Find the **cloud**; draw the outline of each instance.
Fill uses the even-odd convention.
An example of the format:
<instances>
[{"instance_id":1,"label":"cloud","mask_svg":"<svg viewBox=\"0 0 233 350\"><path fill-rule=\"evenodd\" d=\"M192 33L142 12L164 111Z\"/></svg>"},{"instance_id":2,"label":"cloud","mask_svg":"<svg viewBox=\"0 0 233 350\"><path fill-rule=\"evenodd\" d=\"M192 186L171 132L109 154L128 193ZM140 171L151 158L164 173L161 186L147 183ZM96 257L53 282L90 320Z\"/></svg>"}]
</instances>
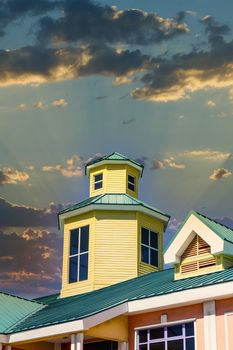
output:
<instances>
[{"instance_id":1,"label":"cloud","mask_svg":"<svg viewBox=\"0 0 233 350\"><path fill-rule=\"evenodd\" d=\"M1 185L12 184L16 184L20 182L24 182L28 180L29 179L29 175L25 172L20 171L9 167L4 167L1 169L0 167L0 187Z\"/></svg>"},{"instance_id":2,"label":"cloud","mask_svg":"<svg viewBox=\"0 0 233 350\"><path fill-rule=\"evenodd\" d=\"M26 110L27 109L27 105L28 104L22 103L17 107L22 110Z\"/></svg>"},{"instance_id":3,"label":"cloud","mask_svg":"<svg viewBox=\"0 0 233 350\"><path fill-rule=\"evenodd\" d=\"M20 0L20 2L17 0L2 0L0 6L0 36L5 36L5 29L10 23L14 22L23 18L27 15L37 16L41 14L45 14L45 13L54 9L61 5L61 1L38 0L34 1L26 0Z\"/></svg>"},{"instance_id":4,"label":"cloud","mask_svg":"<svg viewBox=\"0 0 233 350\"><path fill-rule=\"evenodd\" d=\"M45 107L44 103L42 101L38 101L32 106L36 109L44 109Z\"/></svg>"},{"instance_id":5,"label":"cloud","mask_svg":"<svg viewBox=\"0 0 233 350\"><path fill-rule=\"evenodd\" d=\"M179 154L179 156L184 157L186 157L192 159L197 159L211 161L224 161L230 158L233 155L229 152L225 152L208 149L199 149L195 150L192 150L183 152Z\"/></svg>"},{"instance_id":6,"label":"cloud","mask_svg":"<svg viewBox=\"0 0 233 350\"><path fill-rule=\"evenodd\" d=\"M224 225L232 229L233 229L233 218L231 217L223 217L219 218L215 218L215 220Z\"/></svg>"},{"instance_id":7,"label":"cloud","mask_svg":"<svg viewBox=\"0 0 233 350\"><path fill-rule=\"evenodd\" d=\"M9 202L2 198L0 198L0 210L1 214L0 227L23 227L27 226L36 227L57 227L57 213L63 209L63 205L60 204L56 205L52 202L48 208L39 209L27 206L19 205Z\"/></svg>"},{"instance_id":8,"label":"cloud","mask_svg":"<svg viewBox=\"0 0 233 350\"><path fill-rule=\"evenodd\" d=\"M131 119L123 120L122 123L124 125L132 124L135 120L135 118L129 118Z\"/></svg>"},{"instance_id":9,"label":"cloud","mask_svg":"<svg viewBox=\"0 0 233 350\"><path fill-rule=\"evenodd\" d=\"M212 19L202 19L208 38L208 43L206 51L199 51L195 48L191 52L183 54L179 53L174 55L170 58L158 57L154 61L154 68L148 71L141 79L143 86L135 89L131 94L133 98L158 102L164 102L181 100L189 97L191 93L202 90L206 90L214 88L232 88L233 84L233 41L226 42L222 36L229 32L229 28L225 25L220 25Z\"/></svg>"},{"instance_id":10,"label":"cloud","mask_svg":"<svg viewBox=\"0 0 233 350\"><path fill-rule=\"evenodd\" d=\"M67 177L79 177L83 175L82 166L82 161L79 155L73 155L71 158L66 161L66 165L65 166L60 164L54 165L44 165L41 169L45 172L57 172L61 174L62 176Z\"/></svg>"},{"instance_id":11,"label":"cloud","mask_svg":"<svg viewBox=\"0 0 233 350\"><path fill-rule=\"evenodd\" d=\"M170 168L178 170L182 170L186 168L186 165L182 163L178 163L176 162L174 157L168 157L170 158L166 158L162 160L160 160L156 159L152 161L151 171L152 170L158 170L163 169Z\"/></svg>"},{"instance_id":12,"label":"cloud","mask_svg":"<svg viewBox=\"0 0 233 350\"><path fill-rule=\"evenodd\" d=\"M212 108L216 106L216 102L212 101L213 100L208 100L206 104L208 107Z\"/></svg>"},{"instance_id":13,"label":"cloud","mask_svg":"<svg viewBox=\"0 0 233 350\"><path fill-rule=\"evenodd\" d=\"M233 88L229 90L229 99L232 103L233 102Z\"/></svg>"},{"instance_id":14,"label":"cloud","mask_svg":"<svg viewBox=\"0 0 233 350\"><path fill-rule=\"evenodd\" d=\"M69 104L68 103L65 99L61 98L59 99L57 99L52 102L52 106L55 107L65 107Z\"/></svg>"},{"instance_id":15,"label":"cloud","mask_svg":"<svg viewBox=\"0 0 233 350\"><path fill-rule=\"evenodd\" d=\"M96 100L102 100L107 98L109 96L104 95L102 96L98 96L97 95Z\"/></svg>"},{"instance_id":16,"label":"cloud","mask_svg":"<svg viewBox=\"0 0 233 350\"><path fill-rule=\"evenodd\" d=\"M35 230L32 228L28 228L21 234L13 232L11 233L5 233L0 231L0 244L1 248L0 255L1 290L29 296L55 292L59 289L60 285L61 273L62 247L62 235L54 232Z\"/></svg>"},{"instance_id":17,"label":"cloud","mask_svg":"<svg viewBox=\"0 0 233 350\"><path fill-rule=\"evenodd\" d=\"M232 172L224 168L217 168L219 169L215 169L211 175L209 177L209 179L216 181L214 180L219 180L223 178L226 178L232 175Z\"/></svg>"},{"instance_id":18,"label":"cloud","mask_svg":"<svg viewBox=\"0 0 233 350\"><path fill-rule=\"evenodd\" d=\"M103 6L89 0L72 0L70 1L65 1L62 16L58 18L53 18L49 16L44 17L40 20L38 38L41 43L46 44L49 42L56 43L72 43L76 42L87 43L92 43L103 42L112 44L119 43L146 45L159 42L170 39L178 35L189 32L186 24L178 22L176 20L161 17L155 14L136 9L119 10L114 6L111 7L107 5Z\"/></svg>"}]
</instances>

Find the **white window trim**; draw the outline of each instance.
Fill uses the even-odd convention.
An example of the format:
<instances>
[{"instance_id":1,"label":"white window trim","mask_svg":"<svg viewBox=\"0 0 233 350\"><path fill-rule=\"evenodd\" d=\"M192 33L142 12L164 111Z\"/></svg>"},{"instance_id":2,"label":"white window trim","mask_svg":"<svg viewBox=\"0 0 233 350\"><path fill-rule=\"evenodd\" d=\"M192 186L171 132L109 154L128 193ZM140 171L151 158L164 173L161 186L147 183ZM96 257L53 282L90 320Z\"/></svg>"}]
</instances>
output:
<instances>
[{"instance_id":1,"label":"white window trim","mask_svg":"<svg viewBox=\"0 0 233 350\"><path fill-rule=\"evenodd\" d=\"M160 323L149 325L139 327L135 327L134 330L134 350L139 350L139 336L138 331L143 330L145 330L169 326L193 322L194 326L194 340L195 350L197 350L197 334L196 319L194 318L190 318L192 319L185 319L174 321Z\"/></svg>"}]
</instances>

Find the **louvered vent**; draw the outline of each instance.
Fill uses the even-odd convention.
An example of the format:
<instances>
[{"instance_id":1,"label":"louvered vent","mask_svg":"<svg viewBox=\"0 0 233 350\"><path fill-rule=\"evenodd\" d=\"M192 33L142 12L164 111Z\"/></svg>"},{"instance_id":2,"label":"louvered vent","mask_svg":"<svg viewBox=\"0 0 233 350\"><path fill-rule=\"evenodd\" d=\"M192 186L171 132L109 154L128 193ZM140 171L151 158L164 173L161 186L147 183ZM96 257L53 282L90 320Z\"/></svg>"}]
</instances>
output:
<instances>
[{"instance_id":1,"label":"louvered vent","mask_svg":"<svg viewBox=\"0 0 233 350\"><path fill-rule=\"evenodd\" d=\"M181 260L183 260L190 257L197 256L211 252L211 248L210 247L202 238L197 235L196 235L186 250L181 257Z\"/></svg>"},{"instance_id":2,"label":"louvered vent","mask_svg":"<svg viewBox=\"0 0 233 350\"><path fill-rule=\"evenodd\" d=\"M182 266L181 264L181 273L187 273L195 271L198 269L198 265L196 261L195 263L192 263L184 265Z\"/></svg>"},{"instance_id":3,"label":"louvered vent","mask_svg":"<svg viewBox=\"0 0 233 350\"><path fill-rule=\"evenodd\" d=\"M206 268L212 266L213 266L217 263L216 262L215 258L211 258L203 261L201 261L198 263L199 265L200 270L202 268Z\"/></svg>"}]
</instances>

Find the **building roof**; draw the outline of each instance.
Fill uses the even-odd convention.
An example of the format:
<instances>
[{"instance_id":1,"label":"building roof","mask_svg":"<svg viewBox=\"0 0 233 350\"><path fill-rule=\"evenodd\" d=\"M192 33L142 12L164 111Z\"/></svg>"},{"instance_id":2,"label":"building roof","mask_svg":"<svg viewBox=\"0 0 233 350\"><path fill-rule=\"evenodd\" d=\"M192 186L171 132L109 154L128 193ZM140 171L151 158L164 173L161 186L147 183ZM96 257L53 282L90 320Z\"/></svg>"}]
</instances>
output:
<instances>
[{"instance_id":1,"label":"building roof","mask_svg":"<svg viewBox=\"0 0 233 350\"><path fill-rule=\"evenodd\" d=\"M205 275L192 277L174 281L174 269L169 269L158 272L155 272L132 279L101 289L87 293L70 297L60 298L58 294L42 298L37 299L35 305L39 304L40 308L37 312L31 313L29 312L27 317L16 323L12 321L12 326L7 328L7 331L3 332L9 334L56 324L83 319L122 304L126 302L183 291L233 281L233 267L222 271L212 273ZM7 314L12 312L12 307L9 302L10 311L6 311ZM27 303L34 303L27 300ZM42 309L41 304L45 304Z\"/></svg>"},{"instance_id":2,"label":"building roof","mask_svg":"<svg viewBox=\"0 0 233 350\"><path fill-rule=\"evenodd\" d=\"M98 207L98 205L103 205L126 206L134 206L136 211L137 206L138 207L143 207L161 215L169 219L170 215L167 214L154 207L149 205L142 201L131 196L127 194L122 194L116 193L118 194L103 194L92 197L71 206L65 209L58 213L59 216L63 214L71 212L91 205L94 205Z\"/></svg>"},{"instance_id":3,"label":"building roof","mask_svg":"<svg viewBox=\"0 0 233 350\"><path fill-rule=\"evenodd\" d=\"M204 215L192 210L193 211L190 211L188 215L177 231L172 238L172 239L169 243L165 249L165 253L167 251L172 244L175 239L179 234L181 230L192 214L208 227L223 240L227 241L233 244L233 230L230 228Z\"/></svg>"},{"instance_id":4,"label":"building roof","mask_svg":"<svg viewBox=\"0 0 233 350\"><path fill-rule=\"evenodd\" d=\"M141 164L136 161L129 158L119 153L115 152L114 152L109 155L106 155L102 157L92 160L86 164L85 169L85 175L87 172L87 168L91 166L100 162L106 161L115 162L120 162L118 163L125 162L129 162L135 165L140 168L141 168L141 177L144 167L145 166Z\"/></svg>"},{"instance_id":5,"label":"building roof","mask_svg":"<svg viewBox=\"0 0 233 350\"><path fill-rule=\"evenodd\" d=\"M23 321L27 317L32 314L44 308L46 306L41 303L22 298L4 293L0 292L0 333L5 333L9 327L12 327L15 323L16 325L19 321Z\"/></svg>"}]
</instances>

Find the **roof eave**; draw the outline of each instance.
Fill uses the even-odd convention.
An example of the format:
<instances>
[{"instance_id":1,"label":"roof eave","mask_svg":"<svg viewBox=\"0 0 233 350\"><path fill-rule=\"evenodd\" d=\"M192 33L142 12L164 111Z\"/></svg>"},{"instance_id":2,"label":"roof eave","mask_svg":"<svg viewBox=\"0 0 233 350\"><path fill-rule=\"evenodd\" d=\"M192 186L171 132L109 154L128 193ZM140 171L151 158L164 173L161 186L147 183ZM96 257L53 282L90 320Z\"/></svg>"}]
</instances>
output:
<instances>
[{"instance_id":1,"label":"roof eave","mask_svg":"<svg viewBox=\"0 0 233 350\"><path fill-rule=\"evenodd\" d=\"M107 159L105 160L101 160L99 161L86 166L85 169L85 175L89 176L90 172L90 170L96 167L97 166L101 166L107 164L126 164L131 166L138 170L140 174L140 176L141 178L143 173L144 167L143 165L138 165L135 163L129 160L113 160Z\"/></svg>"}]
</instances>

